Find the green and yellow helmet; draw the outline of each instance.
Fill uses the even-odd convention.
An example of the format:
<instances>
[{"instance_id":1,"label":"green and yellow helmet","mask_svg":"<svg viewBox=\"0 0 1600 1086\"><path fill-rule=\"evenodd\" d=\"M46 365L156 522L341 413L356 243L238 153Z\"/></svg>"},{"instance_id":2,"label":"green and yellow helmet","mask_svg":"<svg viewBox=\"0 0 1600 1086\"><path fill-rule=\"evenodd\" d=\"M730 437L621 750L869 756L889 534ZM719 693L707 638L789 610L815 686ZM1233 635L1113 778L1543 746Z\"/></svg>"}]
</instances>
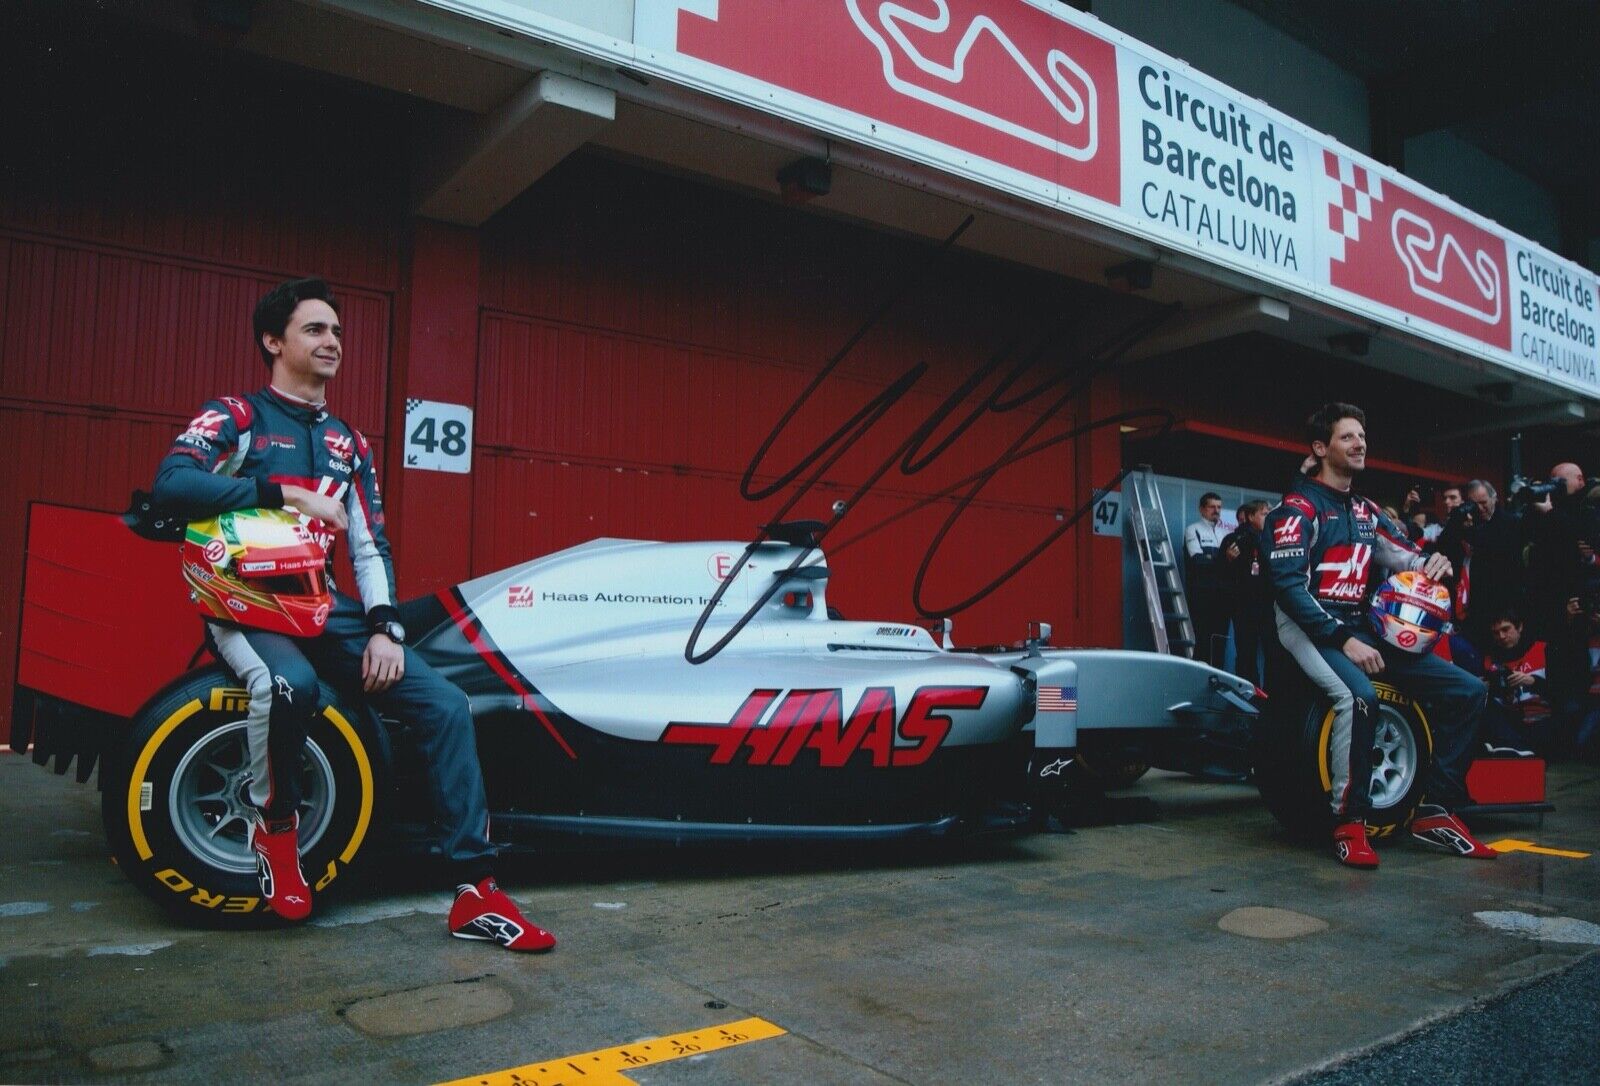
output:
<instances>
[{"instance_id":1,"label":"green and yellow helmet","mask_svg":"<svg viewBox=\"0 0 1600 1086\"><path fill-rule=\"evenodd\" d=\"M188 524L182 551L182 573L203 616L298 637L316 637L324 629L332 602L325 571L327 553L297 515L279 509L247 509Z\"/></svg>"}]
</instances>

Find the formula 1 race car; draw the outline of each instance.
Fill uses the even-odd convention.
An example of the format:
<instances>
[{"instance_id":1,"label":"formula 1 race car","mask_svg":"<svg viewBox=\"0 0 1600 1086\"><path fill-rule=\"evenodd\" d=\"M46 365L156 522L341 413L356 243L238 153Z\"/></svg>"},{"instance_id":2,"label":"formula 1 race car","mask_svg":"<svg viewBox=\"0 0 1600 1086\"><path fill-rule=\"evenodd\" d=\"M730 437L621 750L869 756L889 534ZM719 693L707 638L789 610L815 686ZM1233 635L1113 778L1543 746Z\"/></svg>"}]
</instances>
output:
<instances>
[{"instance_id":1,"label":"formula 1 race car","mask_svg":"<svg viewBox=\"0 0 1600 1086\"><path fill-rule=\"evenodd\" d=\"M510 849L625 841L890 840L1031 827L1137 777L1147 766L1253 774L1270 810L1291 831L1325 835L1328 824L1328 711L1311 697L1277 697L1263 716L1264 695L1249 682L1187 658L1137 651L1049 648L1049 627L1038 623L1017 646L966 651L916 625L839 619L827 606L828 565L808 524L772 526L735 573L744 545L601 539L513 566L401 606L413 648L469 695L497 841ZM251 923L265 915L246 838L245 689L218 663L199 663L197 617L184 603L172 546L136 537L127 518L38 503L30 508L23 623L11 746L86 782L99 764L104 828L120 868L145 894L184 918L216 924ZM377 717L354 693L324 687L303 760L302 865L318 893L330 889L361 856L411 850L431 835L405 815L429 810L417 753L404 723ZM1406 822L1426 780L1431 741L1424 709L1381 684L1382 711L1374 763L1372 833L1386 837ZM1478 760L1468 781L1476 800L1506 810L1544 810L1542 760ZM701 655L732 632L723 649L694 664L685 650Z\"/></svg>"},{"instance_id":2,"label":"formula 1 race car","mask_svg":"<svg viewBox=\"0 0 1600 1086\"><path fill-rule=\"evenodd\" d=\"M1013 650L961 651L916 625L831 618L826 597L829 570L808 524L775 526L731 578L743 544L596 540L467 582L401 607L413 648L470 696L497 840L513 848L618 840L891 839L1028 826L1088 779L1078 760L1161 762L1195 737L1232 735L1242 753L1257 692L1251 683L1187 659L1134 651L1049 649L1046 626ZM163 644L193 649L199 630L172 583L147 571L174 568L172 547L139 539L114 516L39 504L32 508L21 675L11 743L63 772L75 757L83 781L99 758L105 829L122 872L160 904L195 918L246 919L263 911L246 842L245 690L216 662L196 668L134 702L140 676L182 667L150 657ZM367 713L357 697L325 686L304 759L301 840L308 880L324 891L378 838L407 836L399 812L428 810L404 724ZM749 612L749 622L710 660L690 664L685 649L696 621L723 580L728 581L697 642L706 648Z\"/></svg>"}]
</instances>

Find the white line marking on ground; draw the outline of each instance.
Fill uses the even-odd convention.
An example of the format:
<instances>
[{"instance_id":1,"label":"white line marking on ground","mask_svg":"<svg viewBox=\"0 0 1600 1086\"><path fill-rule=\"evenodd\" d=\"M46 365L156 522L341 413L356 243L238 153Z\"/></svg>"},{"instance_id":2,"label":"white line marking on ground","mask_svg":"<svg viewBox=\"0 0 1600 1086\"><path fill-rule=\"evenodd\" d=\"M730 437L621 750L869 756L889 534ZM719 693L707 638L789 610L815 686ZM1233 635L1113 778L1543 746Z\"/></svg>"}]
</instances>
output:
<instances>
[{"instance_id":1,"label":"white line marking on ground","mask_svg":"<svg viewBox=\"0 0 1600 1086\"><path fill-rule=\"evenodd\" d=\"M447 915L450 908L450 899L442 894L436 897L369 902L338 907L326 915L315 917L307 922L310 926L328 928L371 923L418 914L437 915Z\"/></svg>"},{"instance_id":2,"label":"white line marking on ground","mask_svg":"<svg viewBox=\"0 0 1600 1086\"><path fill-rule=\"evenodd\" d=\"M89 949L88 956L147 956L159 950L172 946L172 941L163 940L149 943L106 946L97 946Z\"/></svg>"},{"instance_id":3,"label":"white line marking on ground","mask_svg":"<svg viewBox=\"0 0 1600 1086\"><path fill-rule=\"evenodd\" d=\"M48 902L26 901L0 903L0 917L17 917L41 914L50 911L52 906Z\"/></svg>"},{"instance_id":4,"label":"white line marking on ground","mask_svg":"<svg viewBox=\"0 0 1600 1086\"><path fill-rule=\"evenodd\" d=\"M1480 911L1473 914L1475 919L1492 928L1515 936L1548 942L1589 945L1600 945L1600 925L1566 916L1539 916L1515 911Z\"/></svg>"}]
</instances>

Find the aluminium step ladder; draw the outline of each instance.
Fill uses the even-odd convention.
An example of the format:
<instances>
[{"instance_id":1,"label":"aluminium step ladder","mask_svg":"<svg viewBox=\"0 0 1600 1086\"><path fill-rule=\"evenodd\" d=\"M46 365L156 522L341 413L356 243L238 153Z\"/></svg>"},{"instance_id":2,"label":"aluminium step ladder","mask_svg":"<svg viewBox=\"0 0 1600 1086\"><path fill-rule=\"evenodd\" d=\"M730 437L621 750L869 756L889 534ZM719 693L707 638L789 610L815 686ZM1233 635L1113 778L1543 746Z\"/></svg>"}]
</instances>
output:
<instances>
[{"instance_id":1,"label":"aluminium step ladder","mask_svg":"<svg viewBox=\"0 0 1600 1086\"><path fill-rule=\"evenodd\" d=\"M1153 473L1147 464L1129 473L1127 477L1132 498L1128 505L1154 643L1158 652L1192 658L1195 654L1196 636L1163 507Z\"/></svg>"}]
</instances>

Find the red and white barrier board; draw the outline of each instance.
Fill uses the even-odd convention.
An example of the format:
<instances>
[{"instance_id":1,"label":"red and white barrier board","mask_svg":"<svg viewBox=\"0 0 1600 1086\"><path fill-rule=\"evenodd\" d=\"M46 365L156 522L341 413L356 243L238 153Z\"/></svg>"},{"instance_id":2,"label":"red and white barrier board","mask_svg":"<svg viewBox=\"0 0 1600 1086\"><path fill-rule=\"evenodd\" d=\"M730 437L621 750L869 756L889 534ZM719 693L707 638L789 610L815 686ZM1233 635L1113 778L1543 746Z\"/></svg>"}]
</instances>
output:
<instances>
[{"instance_id":1,"label":"red and white barrier board","mask_svg":"<svg viewBox=\"0 0 1600 1086\"><path fill-rule=\"evenodd\" d=\"M616 63L1139 236L1600 399L1596 276L1182 63L1062 5L1037 0L635 0L633 41L604 37L511 0L429 0L433 4Z\"/></svg>"}]
</instances>

